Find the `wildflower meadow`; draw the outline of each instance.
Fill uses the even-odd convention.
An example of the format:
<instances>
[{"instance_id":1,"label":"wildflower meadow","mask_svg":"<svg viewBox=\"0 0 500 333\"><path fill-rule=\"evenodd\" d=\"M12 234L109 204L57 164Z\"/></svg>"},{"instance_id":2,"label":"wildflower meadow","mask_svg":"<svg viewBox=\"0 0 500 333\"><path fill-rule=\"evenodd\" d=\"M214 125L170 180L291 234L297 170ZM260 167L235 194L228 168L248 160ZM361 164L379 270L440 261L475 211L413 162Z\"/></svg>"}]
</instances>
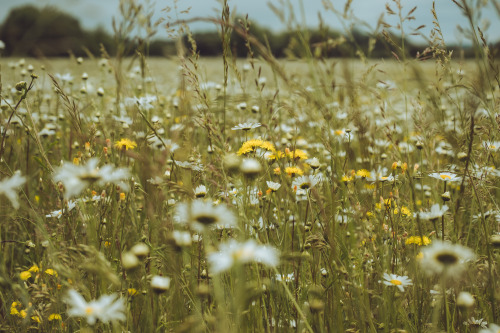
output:
<instances>
[{"instance_id":1,"label":"wildflower meadow","mask_svg":"<svg viewBox=\"0 0 500 333\"><path fill-rule=\"evenodd\" d=\"M405 35L415 19L399 0L388 1L384 15L398 19L398 26L381 21L379 34L370 43L382 43L392 51L389 59L370 58L370 48L360 48L353 58L325 57L326 50L348 42L354 17L347 15L350 2L340 5L325 0L325 7L346 24L346 38L310 43L307 30L298 28L295 41L302 53L277 60L266 43L250 34L251 18L233 21L230 1L220 1L220 17L197 19L213 22L220 33L223 56L212 58L200 57L181 12L159 24L153 24L135 1L121 1L115 28L116 55L110 56L103 46L100 54L62 59L0 57L0 332L499 332L500 328L500 156L500 82L497 56L476 22L483 8L480 1L452 0L462 10L462 29L476 55L468 59L448 50L440 30L439 13L428 7L435 20L425 49L411 57L405 48ZM178 40L176 57L165 58L147 56L148 29L166 29ZM230 32L239 33L245 40L249 56L238 59L231 51Z\"/></svg>"}]
</instances>

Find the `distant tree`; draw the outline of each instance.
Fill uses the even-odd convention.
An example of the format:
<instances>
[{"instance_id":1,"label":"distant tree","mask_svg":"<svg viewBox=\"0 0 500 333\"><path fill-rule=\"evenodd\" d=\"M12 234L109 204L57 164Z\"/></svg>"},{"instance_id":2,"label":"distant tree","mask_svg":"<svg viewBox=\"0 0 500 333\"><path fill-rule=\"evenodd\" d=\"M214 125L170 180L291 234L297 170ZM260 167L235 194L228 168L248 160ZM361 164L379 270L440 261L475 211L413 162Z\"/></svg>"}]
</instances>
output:
<instances>
[{"instance_id":1,"label":"distant tree","mask_svg":"<svg viewBox=\"0 0 500 333\"><path fill-rule=\"evenodd\" d=\"M4 22L0 30L0 39L4 40L6 44L6 55L51 56L67 56L69 51L73 52L76 55L84 55L84 46L93 53L98 53L100 43L104 43L108 47L112 48L112 38L102 29L97 29L90 34L82 29L78 20L72 16L56 9L52 7L47 7L40 9L31 5L26 5L12 10Z\"/></svg>"}]
</instances>

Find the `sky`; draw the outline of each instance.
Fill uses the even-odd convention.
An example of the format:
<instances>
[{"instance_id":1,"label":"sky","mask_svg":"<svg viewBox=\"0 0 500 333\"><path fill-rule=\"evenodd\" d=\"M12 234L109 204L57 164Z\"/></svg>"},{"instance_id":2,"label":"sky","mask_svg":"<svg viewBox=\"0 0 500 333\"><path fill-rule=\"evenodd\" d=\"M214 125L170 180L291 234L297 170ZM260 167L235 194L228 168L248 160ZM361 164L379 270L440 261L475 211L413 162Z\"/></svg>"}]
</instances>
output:
<instances>
[{"instance_id":1,"label":"sky","mask_svg":"<svg viewBox=\"0 0 500 333\"><path fill-rule=\"evenodd\" d=\"M268 4L272 2L276 7L289 3L293 5L298 21L312 27L318 27L318 15L321 14L324 23L332 28L342 30L342 21L331 11L325 9L323 2L331 3L336 10L343 11L345 0L228 0L231 12L236 13L243 16L247 14L251 22L255 22L276 32L286 30L286 24L283 24L270 8ZM0 23L7 17L10 9L26 4L34 4L40 7L48 5L54 6L77 17L84 28L91 29L101 26L112 32L112 17L119 18L118 10L119 0L0 0ZM461 13L460 9L450 0L436 0L436 10L443 35L447 44L469 44L462 34L458 32L457 25L468 28L468 21ZM433 0L401 0L404 14L417 5L417 10L412 14L416 19L403 24L404 28L407 33L418 26L425 25L421 32L428 37L433 26L433 18L431 12ZM220 17L221 0L176 0L179 18L187 19L200 16ZM367 24L373 31L381 14L385 12L386 3L391 4L392 9L397 10L393 0L352 0L352 11L357 18ZM484 26L485 19L490 22L490 26L485 32L488 41L494 42L500 40L500 17L490 4L483 12L478 22L480 26ZM162 9L168 6L174 7L174 0L134 0L155 10L154 20L161 18L167 19L167 15ZM212 30L216 28L213 24L203 23L195 23L190 26L192 31ZM386 21L393 25L397 24L397 17L384 15ZM165 29L160 29L156 37L167 37ZM424 42L425 38L411 37L416 42ZM189 14L180 13L190 7ZM466 0L472 3L476 3L480 0ZM355 26L363 26L358 21ZM172 10L168 15L175 16Z\"/></svg>"}]
</instances>

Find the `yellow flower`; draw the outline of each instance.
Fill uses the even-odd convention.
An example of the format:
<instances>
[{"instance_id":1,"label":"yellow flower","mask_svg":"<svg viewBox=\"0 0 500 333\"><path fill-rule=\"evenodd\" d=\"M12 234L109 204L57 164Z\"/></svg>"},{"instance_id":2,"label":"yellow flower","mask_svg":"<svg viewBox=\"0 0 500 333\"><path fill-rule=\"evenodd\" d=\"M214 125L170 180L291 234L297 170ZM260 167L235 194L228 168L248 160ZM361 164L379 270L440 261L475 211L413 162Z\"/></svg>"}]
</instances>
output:
<instances>
[{"instance_id":1,"label":"yellow flower","mask_svg":"<svg viewBox=\"0 0 500 333\"><path fill-rule=\"evenodd\" d=\"M406 206L402 206L401 210L401 214L403 217L407 217L411 216L411 212Z\"/></svg>"},{"instance_id":2,"label":"yellow flower","mask_svg":"<svg viewBox=\"0 0 500 333\"><path fill-rule=\"evenodd\" d=\"M286 167L285 169L285 173L289 176L293 177L298 175L299 176L303 175L304 172L299 168L297 167Z\"/></svg>"},{"instance_id":3,"label":"yellow flower","mask_svg":"<svg viewBox=\"0 0 500 333\"><path fill-rule=\"evenodd\" d=\"M39 317L40 316L32 316L31 319L36 322L39 323L41 323L41 321Z\"/></svg>"},{"instance_id":4,"label":"yellow flower","mask_svg":"<svg viewBox=\"0 0 500 333\"><path fill-rule=\"evenodd\" d=\"M126 196L124 192L121 192L120 195L120 201L125 201L126 197Z\"/></svg>"},{"instance_id":5,"label":"yellow flower","mask_svg":"<svg viewBox=\"0 0 500 333\"><path fill-rule=\"evenodd\" d=\"M20 273L20 277L23 281L27 280L32 277L32 275L30 271L24 271Z\"/></svg>"},{"instance_id":6,"label":"yellow flower","mask_svg":"<svg viewBox=\"0 0 500 333\"><path fill-rule=\"evenodd\" d=\"M409 217L411 215L411 211L405 206L402 206L401 209L401 216L404 217ZM398 209L397 206L394 210L394 214L397 215L400 213L399 207Z\"/></svg>"},{"instance_id":7,"label":"yellow flower","mask_svg":"<svg viewBox=\"0 0 500 333\"><path fill-rule=\"evenodd\" d=\"M274 160L282 158L285 156L285 153L284 153L280 151L276 151L275 153L267 155L265 156L270 160Z\"/></svg>"},{"instance_id":8,"label":"yellow flower","mask_svg":"<svg viewBox=\"0 0 500 333\"><path fill-rule=\"evenodd\" d=\"M243 143L240 149L238 150L237 155L244 155L248 153L252 152L257 148L261 148L269 151L274 152L276 151L273 144L267 141L265 141L258 139L252 139Z\"/></svg>"},{"instance_id":9,"label":"yellow flower","mask_svg":"<svg viewBox=\"0 0 500 333\"><path fill-rule=\"evenodd\" d=\"M356 176L363 178L365 178L370 177L371 173L367 170L365 169L361 169L356 172Z\"/></svg>"},{"instance_id":10,"label":"yellow flower","mask_svg":"<svg viewBox=\"0 0 500 333\"><path fill-rule=\"evenodd\" d=\"M129 288L128 290L128 294L131 296L135 296L139 293L138 292L137 290L133 288Z\"/></svg>"},{"instance_id":11,"label":"yellow flower","mask_svg":"<svg viewBox=\"0 0 500 333\"><path fill-rule=\"evenodd\" d=\"M281 170L280 167L275 167L277 168L273 169L273 173L276 175L280 175L281 174Z\"/></svg>"},{"instance_id":12,"label":"yellow flower","mask_svg":"<svg viewBox=\"0 0 500 333\"><path fill-rule=\"evenodd\" d=\"M35 264L30 268L28 270L29 272L36 273L39 271L39 267Z\"/></svg>"},{"instance_id":13,"label":"yellow flower","mask_svg":"<svg viewBox=\"0 0 500 333\"><path fill-rule=\"evenodd\" d=\"M56 271L52 269L48 269L44 271L46 272L45 273L52 276L56 276L57 277L58 275Z\"/></svg>"},{"instance_id":14,"label":"yellow flower","mask_svg":"<svg viewBox=\"0 0 500 333\"><path fill-rule=\"evenodd\" d=\"M20 316L20 314L17 308L20 304L20 303L14 301L11 305L10 312L11 315L15 315Z\"/></svg>"},{"instance_id":15,"label":"yellow flower","mask_svg":"<svg viewBox=\"0 0 500 333\"><path fill-rule=\"evenodd\" d=\"M419 236L411 236L406 239L405 244L415 244L419 246L426 245L427 245L431 243L431 240L426 236L422 236L422 238Z\"/></svg>"},{"instance_id":16,"label":"yellow flower","mask_svg":"<svg viewBox=\"0 0 500 333\"><path fill-rule=\"evenodd\" d=\"M308 158L307 154L303 151L299 149L294 149L296 150L287 152L287 156L292 159L296 159L304 160L308 159Z\"/></svg>"},{"instance_id":17,"label":"yellow flower","mask_svg":"<svg viewBox=\"0 0 500 333\"><path fill-rule=\"evenodd\" d=\"M137 146L136 142L126 138L122 138L122 139L116 142L114 146L115 148L119 149L123 149L127 150L136 148Z\"/></svg>"},{"instance_id":18,"label":"yellow flower","mask_svg":"<svg viewBox=\"0 0 500 333\"><path fill-rule=\"evenodd\" d=\"M18 316L22 318L24 318L28 315L27 314L26 310L22 310L20 311Z\"/></svg>"},{"instance_id":19,"label":"yellow flower","mask_svg":"<svg viewBox=\"0 0 500 333\"><path fill-rule=\"evenodd\" d=\"M341 179L342 182L346 183L351 181L355 178L351 177L353 176L343 175Z\"/></svg>"},{"instance_id":20,"label":"yellow flower","mask_svg":"<svg viewBox=\"0 0 500 333\"><path fill-rule=\"evenodd\" d=\"M48 317L49 322L50 321L57 320L61 321L59 320L62 320L62 318L60 314L54 313L52 314Z\"/></svg>"}]
</instances>

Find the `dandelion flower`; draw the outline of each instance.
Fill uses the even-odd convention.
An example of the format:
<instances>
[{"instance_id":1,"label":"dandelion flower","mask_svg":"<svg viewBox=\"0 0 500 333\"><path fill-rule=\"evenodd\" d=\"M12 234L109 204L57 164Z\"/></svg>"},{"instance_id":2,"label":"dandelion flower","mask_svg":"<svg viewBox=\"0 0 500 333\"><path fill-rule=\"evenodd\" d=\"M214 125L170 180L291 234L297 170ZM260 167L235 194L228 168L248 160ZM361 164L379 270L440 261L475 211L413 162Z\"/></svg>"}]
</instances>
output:
<instances>
[{"instance_id":1,"label":"dandelion flower","mask_svg":"<svg viewBox=\"0 0 500 333\"><path fill-rule=\"evenodd\" d=\"M209 254L207 258L213 273L216 274L229 270L235 263L243 264L251 262L256 262L261 263L267 266L273 267L277 266L279 262L278 251L272 247L258 244L253 240L249 240L244 243L239 243L234 240L230 240L229 242L221 244L219 251Z\"/></svg>"},{"instance_id":2,"label":"dandelion flower","mask_svg":"<svg viewBox=\"0 0 500 333\"><path fill-rule=\"evenodd\" d=\"M402 292L404 292L404 287L408 286L413 284L410 279L406 276L399 276L395 274L392 274L384 273L384 281L382 281L385 285L390 286L395 286Z\"/></svg>"},{"instance_id":3,"label":"dandelion flower","mask_svg":"<svg viewBox=\"0 0 500 333\"><path fill-rule=\"evenodd\" d=\"M24 271L19 274L19 275L21 279L21 280L25 281L32 277L32 275L30 271Z\"/></svg>"},{"instance_id":4,"label":"dandelion flower","mask_svg":"<svg viewBox=\"0 0 500 333\"><path fill-rule=\"evenodd\" d=\"M0 183L0 194L4 194L11 202L14 208L18 209L20 206L17 193L19 187L20 187L26 182L26 178L20 174L20 171L16 171L10 178L4 178Z\"/></svg>"},{"instance_id":5,"label":"dandelion flower","mask_svg":"<svg viewBox=\"0 0 500 333\"><path fill-rule=\"evenodd\" d=\"M406 239L405 244L409 245L410 244L415 244L419 246L426 245L428 245L432 242L431 241L427 236L421 236L423 237L417 236L411 236Z\"/></svg>"},{"instance_id":6,"label":"dandelion flower","mask_svg":"<svg viewBox=\"0 0 500 333\"><path fill-rule=\"evenodd\" d=\"M364 169L361 169L356 172L356 177L359 178L365 179L370 177L371 175L371 174L368 170Z\"/></svg>"},{"instance_id":7,"label":"dandelion flower","mask_svg":"<svg viewBox=\"0 0 500 333\"><path fill-rule=\"evenodd\" d=\"M457 277L465 270L467 263L475 258L473 251L468 248L458 244L453 244L436 240L432 245L422 249L422 258L420 261L422 268L430 275L435 274L440 275L442 274L451 277Z\"/></svg>"},{"instance_id":8,"label":"dandelion flower","mask_svg":"<svg viewBox=\"0 0 500 333\"><path fill-rule=\"evenodd\" d=\"M237 155L244 155L254 151L256 150L254 149L261 148L268 151L275 152L275 148L273 144L271 142L265 141L258 139L252 139L243 143L240 149L238 150Z\"/></svg>"},{"instance_id":9,"label":"dandelion flower","mask_svg":"<svg viewBox=\"0 0 500 333\"><path fill-rule=\"evenodd\" d=\"M98 319L104 323L106 323L113 321L126 321L125 310L125 304L123 300L116 295L102 295L99 299L88 302L75 290L70 290L65 299L65 303L69 304L71 308L67 311L70 317L82 317L86 318L89 325L94 325Z\"/></svg>"},{"instance_id":10,"label":"dandelion flower","mask_svg":"<svg viewBox=\"0 0 500 333\"><path fill-rule=\"evenodd\" d=\"M289 176L293 177L296 176L300 176L304 174L304 173L300 168L296 167L286 167L285 169L285 173Z\"/></svg>"},{"instance_id":11,"label":"dandelion flower","mask_svg":"<svg viewBox=\"0 0 500 333\"><path fill-rule=\"evenodd\" d=\"M60 314L54 313L52 314L50 314L48 318L49 321L53 321L55 320L62 321L62 318Z\"/></svg>"},{"instance_id":12,"label":"dandelion flower","mask_svg":"<svg viewBox=\"0 0 500 333\"><path fill-rule=\"evenodd\" d=\"M291 159L307 160L308 158L307 154L303 151L299 149L295 149L295 150L287 152L287 156Z\"/></svg>"},{"instance_id":13,"label":"dandelion flower","mask_svg":"<svg viewBox=\"0 0 500 333\"><path fill-rule=\"evenodd\" d=\"M122 150L127 150L136 148L137 146L136 142L126 138L122 138L122 139L116 142L114 146L116 148Z\"/></svg>"},{"instance_id":14,"label":"dandelion flower","mask_svg":"<svg viewBox=\"0 0 500 333\"><path fill-rule=\"evenodd\" d=\"M179 223L186 223L192 226L196 230L201 231L208 227L219 225L226 227L234 226L236 219L235 215L225 206L221 204L216 206L209 202L202 201L201 199L193 200L193 201L190 203L179 203L176 208L175 220Z\"/></svg>"}]
</instances>

